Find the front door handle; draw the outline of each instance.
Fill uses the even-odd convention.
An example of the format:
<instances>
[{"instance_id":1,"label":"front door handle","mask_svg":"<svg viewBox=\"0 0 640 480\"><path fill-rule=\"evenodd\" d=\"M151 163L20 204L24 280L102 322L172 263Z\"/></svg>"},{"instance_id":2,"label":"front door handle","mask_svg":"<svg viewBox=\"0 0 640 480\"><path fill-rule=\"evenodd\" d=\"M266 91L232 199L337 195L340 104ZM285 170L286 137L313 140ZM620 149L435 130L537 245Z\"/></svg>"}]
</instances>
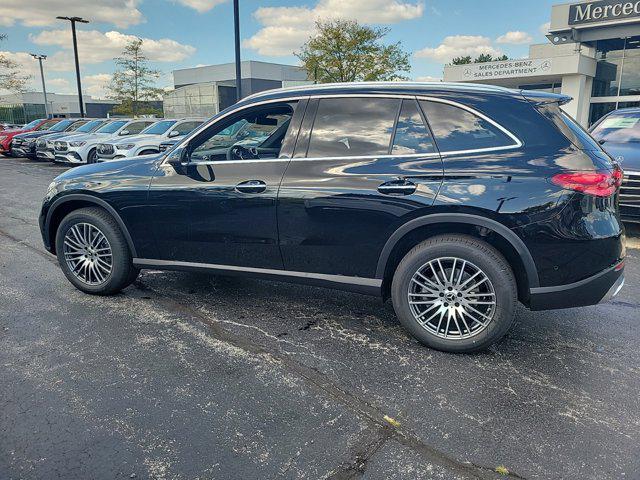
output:
<instances>
[{"instance_id":1,"label":"front door handle","mask_svg":"<svg viewBox=\"0 0 640 480\"><path fill-rule=\"evenodd\" d=\"M378 191L383 194L390 195L410 195L416 192L417 186L415 183L405 180L398 180L394 181L388 182L382 184L378 187Z\"/></svg>"},{"instance_id":2,"label":"front door handle","mask_svg":"<svg viewBox=\"0 0 640 480\"><path fill-rule=\"evenodd\" d=\"M261 193L265 191L267 187L266 182L259 180L251 180L242 182L235 186L235 190L241 193Z\"/></svg>"}]
</instances>

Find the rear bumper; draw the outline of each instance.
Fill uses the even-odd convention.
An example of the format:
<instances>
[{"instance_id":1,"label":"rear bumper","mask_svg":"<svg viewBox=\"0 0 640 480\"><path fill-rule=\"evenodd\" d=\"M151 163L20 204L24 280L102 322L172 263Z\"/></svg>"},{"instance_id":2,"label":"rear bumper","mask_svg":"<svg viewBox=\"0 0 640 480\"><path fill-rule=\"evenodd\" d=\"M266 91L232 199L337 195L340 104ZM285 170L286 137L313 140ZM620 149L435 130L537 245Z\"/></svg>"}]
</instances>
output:
<instances>
[{"instance_id":1,"label":"rear bumper","mask_svg":"<svg viewBox=\"0 0 640 480\"><path fill-rule=\"evenodd\" d=\"M588 306L608 302L619 293L624 284L624 261L620 263L586 279L571 284L551 287L539 287L531 289L529 306L531 310L549 310Z\"/></svg>"}]
</instances>

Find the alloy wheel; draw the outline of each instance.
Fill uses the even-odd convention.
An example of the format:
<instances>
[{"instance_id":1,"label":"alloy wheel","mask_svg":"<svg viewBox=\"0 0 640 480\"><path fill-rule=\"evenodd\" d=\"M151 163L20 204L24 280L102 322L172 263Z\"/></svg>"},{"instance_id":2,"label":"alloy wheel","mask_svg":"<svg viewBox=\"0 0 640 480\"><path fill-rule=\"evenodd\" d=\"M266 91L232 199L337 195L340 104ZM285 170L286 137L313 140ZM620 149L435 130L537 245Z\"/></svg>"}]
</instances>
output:
<instances>
[{"instance_id":1,"label":"alloy wheel","mask_svg":"<svg viewBox=\"0 0 640 480\"><path fill-rule=\"evenodd\" d=\"M113 259L111 246L105 235L94 225L87 223L76 223L67 230L64 239L64 257L67 265L72 274L84 283L90 285L99 285L105 283L111 275L113 264Z\"/></svg>"},{"instance_id":2,"label":"alloy wheel","mask_svg":"<svg viewBox=\"0 0 640 480\"><path fill-rule=\"evenodd\" d=\"M408 300L412 314L421 327L437 337L450 340L465 339L478 335L488 327L496 314L496 293L488 276L478 267L469 261L454 257L442 257L430 261L419 268L411 279L408 290Z\"/></svg>"}]
</instances>

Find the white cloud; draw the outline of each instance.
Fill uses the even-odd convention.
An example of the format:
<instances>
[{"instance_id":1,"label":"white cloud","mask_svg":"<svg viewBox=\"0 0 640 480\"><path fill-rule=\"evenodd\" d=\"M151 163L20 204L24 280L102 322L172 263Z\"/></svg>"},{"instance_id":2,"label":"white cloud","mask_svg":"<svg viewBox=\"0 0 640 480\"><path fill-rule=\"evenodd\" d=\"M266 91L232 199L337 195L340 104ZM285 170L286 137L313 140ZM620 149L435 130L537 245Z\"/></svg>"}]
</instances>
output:
<instances>
[{"instance_id":1,"label":"white cloud","mask_svg":"<svg viewBox=\"0 0 640 480\"><path fill-rule=\"evenodd\" d=\"M415 3L402 0L319 0L313 8L304 6L284 7L260 7L254 13L254 17L263 26L255 35L243 41L243 46L255 50L261 55L270 56L285 56L290 55L302 45L314 32L314 24L316 20L333 18L357 20L362 23L383 24L391 24L421 17L424 12L424 4L420 2Z\"/></svg>"},{"instance_id":2,"label":"white cloud","mask_svg":"<svg viewBox=\"0 0 640 480\"><path fill-rule=\"evenodd\" d=\"M117 31L101 32L94 30L77 30L80 63L94 64L109 60L120 55L127 43L136 38L134 35L128 35ZM167 62L174 62L183 60L194 54L196 49L192 46L182 44L174 40L165 38L157 40L147 38L143 38L144 42L142 48L144 53L150 61ZM69 70L73 68L71 32L64 30L49 30L30 36L30 40L38 45L57 46L62 47L65 51L58 52L51 56L52 61L68 64Z\"/></svg>"},{"instance_id":3,"label":"white cloud","mask_svg":"<svg viewBox=\"0 0 640 480\"><path fill-rule=\"evenodd\" d=\"M443 63L449 63L453 58L461 56L468 56L476 57L481 54L489 54L493 56L501 56L502 52L493 46L490 38L481 36L458 35L445 37L441 44L436 47L427 47L414 53L417 58L426 58Z\"/></svg>"},{"instance_id":4,"label":"white cloud","mask_svg":"<svg viewBox=\"0 0 640 480\"><path fill-rule=\"evenodd\" d=\"M47 92L48 90L54 93L65 94L75 93L72 88L70 83L67 79L63 78L46 78L45 74Z\"/></svg>"},{"instance_id":5,"label":"white cloud","mask_svg":"<svg viewBox=\"0 0 640 480\"><path fill-rule=\"evenodd\" d=\"M521 31L510 31L500 36L496 39L496 43L501 44L512 44L514 45L531 43L533 40L532 36L525 32Z\"/></svg>"},{"instance_id":6,"label":"white cloud","mask_svg":"<svg viewBox=\"0 0 640 480\"><path fill-rule=\"evenodd\" d=\"M107 93L106 87L111 82L112 75L105 73L101 73L99 74L89 75L84 77L82 81L82 87L83 91L95 98L105 98Z\"/></svg>"},{"instance_id":7,"label":"white cloud","mask_svg":"<svg viewBox=\"0 0 640 480\"><path fill-rule=\"evenodd\" d=\"M549 32L551 25L551 24L552 23L548 22L547 23L540 25L539 30L542 35L546 36Z\"/></svg>"},{"instance_id":8,"label":"white cloud","mask_svg":"<svg viewBox=\"0 0 640 480\"><path fill-rule=\"evenodd\" d=\"M415 81L420 82L426 82L430 83L437 82L442 82L442 78L430 76L420 76L415 78Z\"/></svg>"},{"instance_id":9,"label":"white cloud","mask_svg":"<svg viewBox=\"0 0 640 480\"><path fill-rule=\"evenodd\" d=\"M194 9L200 13L206 12L210 10L214 7L218 5L226 2L228 0L176 0L181 4L190 8Z\"/></svg>"},{"instance_id":10,"label":"white cloud","mask_svg":"<svg viewBox=\"0 0 640 480\"><path fill-rule=\"evenodd\" d=\"M94 23L106 23L113 24L120 28L124 28L144 22L144 18L138 7L140 0L112 0L96 2L81 0L2 0L0 20L0 25L11 26L17 22L30 27L41 27L63 23L55 16L80 16Z\"/></svg>"}]
</instances>

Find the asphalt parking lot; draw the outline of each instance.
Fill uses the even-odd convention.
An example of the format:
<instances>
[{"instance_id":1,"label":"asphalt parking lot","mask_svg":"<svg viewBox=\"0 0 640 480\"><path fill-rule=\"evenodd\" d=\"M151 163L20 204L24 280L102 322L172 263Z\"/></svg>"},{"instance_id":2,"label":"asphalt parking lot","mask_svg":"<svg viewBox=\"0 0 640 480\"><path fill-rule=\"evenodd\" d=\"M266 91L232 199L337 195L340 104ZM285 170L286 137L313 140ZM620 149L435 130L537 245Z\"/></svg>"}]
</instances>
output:
<instances>
[{"instance_id":1,"label":"asphalt parking lot","mask_svg":"<svg viewBox=\"0 0 640 480\"><path fill-rule=\"evenodd\" d=\"M54 479L363 478L368 479L469 478L640 479L640 241L630 237L625 289L612 303L583 309L532 313L521 307L509 336L486 353L471 356L446 354L426 349L405 334L396 321L391 305L369 297L317 288L246 279L147 271L118 297L89 297L72 288L42 244L37 224L38 209L48 184L64 168L22 159L0 158L0 479Z\"/></svg>"}]
</instances>

